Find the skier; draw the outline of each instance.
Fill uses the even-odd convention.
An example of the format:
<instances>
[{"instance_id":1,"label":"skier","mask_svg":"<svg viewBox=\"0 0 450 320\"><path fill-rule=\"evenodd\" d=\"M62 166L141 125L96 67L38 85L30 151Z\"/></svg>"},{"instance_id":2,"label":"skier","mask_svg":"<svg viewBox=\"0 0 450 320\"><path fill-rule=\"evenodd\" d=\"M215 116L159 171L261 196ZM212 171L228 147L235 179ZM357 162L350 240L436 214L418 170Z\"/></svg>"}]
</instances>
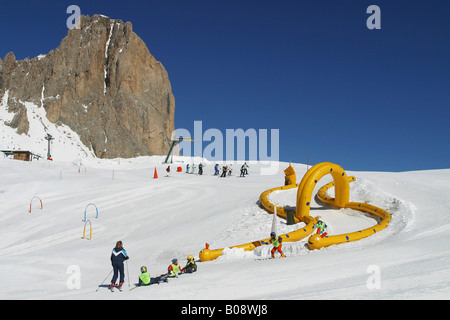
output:
<instances>
[{"instance_id":1,"label":"skier","mask_svg":"<svg viewBox=\"0 0 450 320\"><path fill-rule=\"evenodd\" d=\"M182 272L178 263L178 261L177 259L173 259L171 265L169 265L168 270L167 276L170 277L178 277L178 275L182 273Z\"/></svg>"},{"instance_id":2,"label":"skier","mask_svg":"<svg viewBox=\"0 0 450 320\"><path fill-rule=\"evenodd\" d=\"M199 173L199 175L203 175L203 168L204 166L201 162L198 167L199 169L198 175Z\"/></svg>"},{"instance_id":3,"label":"skier","mask_svg":"<svg viewBox=\"0 0 450 320\"><path fill-rule=\"evenodd\" d=\"M245 162L243 166L244 170L244 174L247 175L248 175L248 167L249 167L246 162Z\"/></svg>"},{"instance_id":4,"label":"skier","mask_svg":"<svg viewBox=\"0 0 450 320\"><path fill-rule=\"evenodd\" d=\"M219 165L217 164L215 164L215 168L214 166L215 171L214 175L218 175L219 173Z\"/></svg>"},{"instance_id":5,"label":"skier","mask_svg":"<svg viewBox=\"0 0 450 320\"><path fill-rule=\"evenodd\" d=\"M231 176L232 174L232 164L230 164L228 168L228 176Z\"/></svg>"},{"instance_id":6,"label":"skier","mask_svg":"<svg viewBox=\"0 0 450 320\"><path fill-rule=\"evenodd\" d=\"M191 255L190 254L187 258L187 262L186 266L182 269L182 273L192 273L197 271L197 266L195 262L194 257Z\"/></svg>"},{"instance_id":7,"label":"skier","mask_svg":"<svg viewBox=\"0 0 450 320\"><path fill-rule=\"evenodd\" d=\"M118 287L121 291L125 276L124 269L124 261L129 259L128 255L123 247L123 245L122 241L118 241L116 244L115 248L112 250L111 257L110 257L114 273L111 281L110 290L113 291L115 285L119 274L120 272L120 278Z\"/></svg>"},{"instance_id":8,"label":"skier","mask_svg":"<svg viewBox=\"0 0 450 320\"><path fill-rule=\"evenodd\" d=\"M327 232L324 230L328 227L327 226L323 221L319 220L318 220L317 224L314 225L313 228L317 228L317 230L316 234L320 235L322 239L323 238L327 236Z\"/></svg>"},{"instance_id":9,"label":"skier","mask_svg":"<svg viewBox=\"0 0 450 320\"><path fill-rule=\"evenodd\" d=\"M240 177L245 177L245 172L244 165L242 165L240 171Z\"/></svg>"},{"instance_id":10,"label":"skier","mask_svg":"<svg viewBox=\"0 0 450 320\"><path fill-rule=\"evenodd\" d=\"M189 173L189 164L187 164L186 167L186 173Z\"/></svg>"},{"instance_id":11,"label":"skier","mask_svg":"<svg viewBox=\"0 0 450 320\"><path fill-rule=\"evenodd\" d=\"M158 284L162 282L168 282L168 280L166 277L162 276L152 278L148 272L146 266L142 266L140 270L141 270L141 274L139 277L138 287L139 286L146 286L157 283Z\"/></svg>"},{"instance_id":12,"label":"skier","mask_svg":"<svg viewBox=\"0 0 450 320\"><path fill-rule=\"evenodd\" d=\"M222 170L222 174L221 177L226 177L228 167L227 169L227 166L223 166Z\"/></svg>"},{"instance_id":13,"label":"skier","mask_svg":"<svg viewBox=\"0 0 450 320\"><path fill-rule=\"evenodd\" d=\"M277 250L281 255L281 257L285 257L285 256L281 249L282 247L282 237L276 237L276 233L271 231L269 243L273 244L274 247L272 248L271 253L271 258L273 259L275 258L274 255Z\"/></svg>"}]
</instances>

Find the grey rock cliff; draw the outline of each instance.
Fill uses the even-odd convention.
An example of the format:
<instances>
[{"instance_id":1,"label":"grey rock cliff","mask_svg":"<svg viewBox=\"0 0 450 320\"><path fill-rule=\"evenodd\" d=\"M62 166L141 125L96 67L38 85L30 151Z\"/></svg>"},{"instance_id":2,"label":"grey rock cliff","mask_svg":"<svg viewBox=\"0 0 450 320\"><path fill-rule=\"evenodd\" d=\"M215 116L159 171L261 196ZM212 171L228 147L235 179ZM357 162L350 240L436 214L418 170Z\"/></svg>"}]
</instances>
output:
<instances>
[{"instance_id":1,"label":"grey rock cliff","mask_svg":"<svg viewBox=\"0 0 450 320\"><path fill-rule=\"evenodd\" d=\"M71 29L58 47L47 54L35 58L18 61L12 52L7 54L0 62L0 99L9 89L8 111L15 114L13 120L5 124L17 129L18 134L28 134L28 123L27 114L23 101L32 102L38 106L45 108L47 117L54 124L64 124L68 126L80 136L81 141L99 157L113 158L120 157L126 158L145 155L166 154L170 146L170 140L174 127L175 102L168 75L163 65L152 56L144 42L133 32L131 23L96 15L81 17L81 29Z\"/></svg>"}]
</instances>

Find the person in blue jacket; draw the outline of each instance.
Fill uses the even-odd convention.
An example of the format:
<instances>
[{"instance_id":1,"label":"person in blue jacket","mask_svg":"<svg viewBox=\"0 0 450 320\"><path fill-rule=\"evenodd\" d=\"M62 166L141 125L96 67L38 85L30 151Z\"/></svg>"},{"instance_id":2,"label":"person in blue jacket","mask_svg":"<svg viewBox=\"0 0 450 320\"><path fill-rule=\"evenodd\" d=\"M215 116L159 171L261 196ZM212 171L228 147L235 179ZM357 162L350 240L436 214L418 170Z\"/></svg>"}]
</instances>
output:
<instances>
[{"instance_id":1,"label":"person in blue jacket","mask_svg":"<svg viewBox=\"0 0 450 320\"><path fill-rule=\"evenodd\" d=\"M114 287L116 283L118 277L120 272L119 287L119 289L121 289L125 278L124 267L124 261L129 259L128 255L123 247L123 245L122 241L118 241L115 247L112 251L111 256L111 261L114 273L111 282L110 289L112 290Z\"/></svg>"},{"instance_id":2,"label":"person in blue jacket","mask_svg":"<svg viewBox=\"0 0 450 320\"><path fill-rule=\"evenodd\" d=\"M217 164L216 163L214 167L215 171L214 175L218 175L219 173L219 165Z\"/></svg>"}]
</instances>

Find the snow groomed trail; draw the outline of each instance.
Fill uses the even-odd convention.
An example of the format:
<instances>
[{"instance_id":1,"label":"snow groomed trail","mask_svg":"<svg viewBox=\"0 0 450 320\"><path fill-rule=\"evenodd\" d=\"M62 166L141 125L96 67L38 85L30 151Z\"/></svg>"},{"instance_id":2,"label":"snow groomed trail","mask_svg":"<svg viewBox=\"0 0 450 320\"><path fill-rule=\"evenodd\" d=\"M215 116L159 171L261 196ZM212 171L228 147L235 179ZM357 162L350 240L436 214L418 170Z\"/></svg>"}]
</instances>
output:
<instances>
[{"instance_id":1,"label":"snow groomed trail","mask_svg":"<svg viewBox=\"0 0 450 320\"><path fill-rule=\"evenodd\" d=\"M348 177L343 168L338 165L327 162L316 164L307 172L299 185L295 183L295 179L290 179L290 176L295 177L295 171L291 166L285 170L286 178L291 184L286 186L274 188L263 192L260 197L260 203L269 213L274 214L276 209L277 215L286 219L288 214L284 206L277 206L269 200L269 195L275 191L292 189L298 187L296 211L294 218L296 222L302 222L306 225L295 231L281 235L284 242L295 242L303 239L312 234L315 225L319 218L309 216L311 204L312 194L316 185L325 175L329 174L333 177L333 181L323 186L317 193L317 199L324 204L334 207L341 208L349 208L370 214L376 217L379 221L376 225L365 229L354 232L331 236L327 236L323 238L318 235L311 235L308 241L308 248L312 250L347 242L356 241L370 236L386 228L391 219L391 214L385 210L369 204L356 202L350 202L350 182L355 181L356 177ZM213 260L220 256L224 249L220 249L210 250L208 243L205 249L199 252L200 261L208 261ZM258 247L269 243L269 239L265 239L230 247L251 251ZM327 191L334 186L335 189L335 197L327 196Z\"/></svg>"}]
</instances>

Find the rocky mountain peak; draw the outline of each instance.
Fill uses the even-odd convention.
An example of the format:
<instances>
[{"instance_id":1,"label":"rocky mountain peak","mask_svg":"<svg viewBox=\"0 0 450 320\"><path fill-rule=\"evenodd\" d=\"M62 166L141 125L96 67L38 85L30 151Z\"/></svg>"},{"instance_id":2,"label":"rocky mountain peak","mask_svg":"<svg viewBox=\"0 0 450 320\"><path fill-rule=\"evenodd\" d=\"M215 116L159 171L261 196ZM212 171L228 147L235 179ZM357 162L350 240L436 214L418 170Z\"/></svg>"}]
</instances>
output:
<instances>
[{"instance_id":1,"label":"rocky mountain peak","mask_svg":"<svg viewBox=\"0 0 450 320\"><path fill-rule=\"evenodd\" d=\"M79 135L81 142L97 157L115 158L120 157L126 158L144 155L164 154L168 151L170 138L174 128L175 101L168 75L163 65L154 58L143 41L133 30L131 23L98 15L91 16L81 16L81 29L70 29L57 48L44 55L17 61L13 53L8 53L0 63L0 101L7 95L7 101L1 105L14 115L10 121L0 120L0 125L6 125L16 129L18 134L30 135L27 107L27 102L45 109L46 118L53 124L67 126Z\"/></svg>"}]
</instances>

